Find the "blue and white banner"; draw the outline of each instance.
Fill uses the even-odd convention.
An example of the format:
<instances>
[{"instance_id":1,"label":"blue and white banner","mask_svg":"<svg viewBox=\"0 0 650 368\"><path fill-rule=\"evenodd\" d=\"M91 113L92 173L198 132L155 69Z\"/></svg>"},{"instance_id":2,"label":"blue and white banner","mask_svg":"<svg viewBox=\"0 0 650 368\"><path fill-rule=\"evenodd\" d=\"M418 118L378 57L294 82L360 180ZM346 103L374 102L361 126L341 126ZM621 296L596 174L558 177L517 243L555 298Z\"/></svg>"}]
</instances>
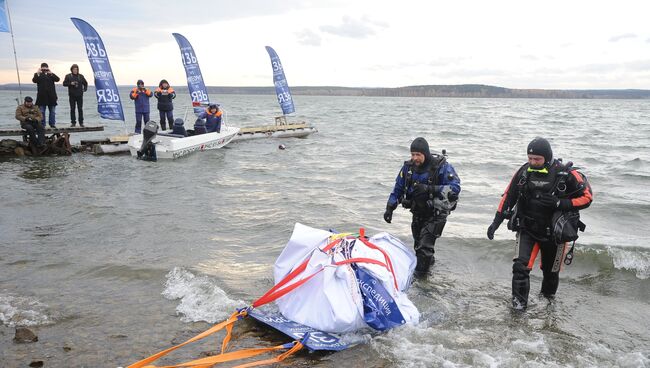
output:
<instances>
[{"instance_id":1,"label":"blue and white banner","mask_svg":"<svg viewBox=\"0 0 650 368\"><path fill-rule=\"evenodd\" d=\"M86 49L88 58L93 70L98 106L98 112L103 119L116 120L124 121L124 115L119 94L106 51L102 40L96 30L89 24L83 20L76 18L71 18L72 22L82 35Z\"/></svg>"},{"instance_id":2,"label":"blue and white banner","mask_svg":"<svg viewBox=\"0 0 650 368\"><path fill-rule=\"evenodd\" d=\"M5 0L0 0L0 32L9 32L11 31L9 22L8 18L8 14Z\"/></svg>"},{"instance_id":3,"label":"blue and white banner","mask_svg":"<svg viewBox=\"0 0 650 368\"><path fill-rule=\"evenodd\" d=\"M280 331L295 340L303 340L304 345L310 350L314 351L321 350L338 351L343 350L351 346L350 339L346 342L341 340L339 336L329 333L317 330L312 328L290 320L286 318L279 313L275 312L262 312L258 309L253 309L248 312L249 316L259 321Z\"/></svg>"},{"instance_id":4,"label":"blue and white banner","mask_svg":"<svg viewBox=\"0 0 650 368\"><path fill-rule=\"evenodd\" d=\"M376 330L383 331L399 326L405 323L405 319L401 313L397 304L390 294L380 282L368 272L357 266L355 270L359 287L363 297L364 315L364 320L368 325Z\"/></svg>"},{"instance_id":5,"label":"blue and white banner","mask_svg":"<svg viewBox=\"0 0 650 368\"><path fill-rule=\"evenodd\" d=\"M200 114L204 109L201 105L209 104L209 99L197 58L189 41L183 36L177 33L172 33L179 46L183 64L185 68L186 75L193 108L195 114Z\"/></svg>"},{"instance_id":6,"label":"blue and white banner","mask_svg":"<svg viewBox=\"0 0 650 368\"><path fill-rule=\"evenodd\" d=\"M284 115L289 114L294 112L295 110L291 94L280 59L274 49L269 46L265 46L266 49L270 57L273 71L273 79L278 100Z\"/></svg>"}]
</instances>

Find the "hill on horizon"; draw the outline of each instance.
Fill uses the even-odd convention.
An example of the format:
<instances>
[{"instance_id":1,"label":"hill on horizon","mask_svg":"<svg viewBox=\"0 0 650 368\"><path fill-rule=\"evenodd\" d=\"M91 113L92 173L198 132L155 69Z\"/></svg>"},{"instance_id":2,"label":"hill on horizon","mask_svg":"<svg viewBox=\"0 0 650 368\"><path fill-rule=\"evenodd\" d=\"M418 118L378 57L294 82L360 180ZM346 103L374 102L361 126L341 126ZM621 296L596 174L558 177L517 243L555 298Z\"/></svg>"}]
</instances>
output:
<instances>
[{"instance_id":1,"label":"hill on horizon","mask_svg":"<svg viewBox=\"0 0 650 368\"><path fill-rule=\"evenodd\" d=\"M513 89L502 87L478 84L462 84L460 85L420 85L390 88L343 87L337 86L301 86L291 87L292 94L297 95L326 96L358 96L381 97L450 97L473 98L541 98L564 99L650 99L650 90L634 89L597 89L577 90L555 89ZM221 94L236 94L275 95L275 90L273 86L256 87L207 86L208 93ZM0 85L0 90L18 90L18 83ZM23 91L36 91L35 84L23 84ZM134 86L123 85L119 87L122 91L129 90ZM179 86L174 89L185 92L188 88L184 86ZM57 85L57 89L66 90L61 85Z\"/></svg>"}]
</instances>

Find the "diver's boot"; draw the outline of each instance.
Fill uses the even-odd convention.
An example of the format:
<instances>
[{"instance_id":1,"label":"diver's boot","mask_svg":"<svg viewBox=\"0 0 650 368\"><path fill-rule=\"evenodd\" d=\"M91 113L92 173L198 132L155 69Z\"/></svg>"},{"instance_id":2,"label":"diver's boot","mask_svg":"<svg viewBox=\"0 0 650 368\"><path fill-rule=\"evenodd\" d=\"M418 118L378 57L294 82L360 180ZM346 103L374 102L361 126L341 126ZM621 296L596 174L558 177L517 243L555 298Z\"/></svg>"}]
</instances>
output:
<instances>
[{"instance_id":1,"label":"diver's boot","mask_svg":"<svg viewBox=\"0 0 650 368\"><path fill-rule=\"evenodd\" d=\"M430 274L430 269L435 262L435 258L432 256L417 255L417 264L413 275L417 278L427 278Z\"/></svg>"},{"instance_id":2,"label":"diver's boot","mask_svg":"<svg viewBox=\"0 0 650 368\"><path fill-rule=\"evenodd\" d=\"M545 273L543 276L541 292L545 298L551 299L553 298L558 288L559 284L559 273L555 272L550 273Z\"/></svg>"}]
</instances>

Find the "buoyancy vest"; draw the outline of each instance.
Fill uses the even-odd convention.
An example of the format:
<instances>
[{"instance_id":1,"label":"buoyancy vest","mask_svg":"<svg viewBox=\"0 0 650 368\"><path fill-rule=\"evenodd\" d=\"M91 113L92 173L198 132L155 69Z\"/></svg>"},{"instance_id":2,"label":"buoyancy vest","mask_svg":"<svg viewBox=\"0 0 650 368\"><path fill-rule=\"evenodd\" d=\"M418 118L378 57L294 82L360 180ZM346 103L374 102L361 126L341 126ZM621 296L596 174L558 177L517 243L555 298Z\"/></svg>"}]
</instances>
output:
<instances>
[{"instance_id":1,"label":"buoyancy vest","mask_svg":"<svg viewBox=\"0 0 650 368\"><path fill-rule=\"evenodd\" d=\"M555 160L550 165L546 166L542 169L532 169L529 164L525 164L521 169L521 173L517 184L519 196L517 201L509 228L514 231L521 229L525 229L540 237L545 237L550 236L550 226L555 209L543 206L537 200L543 195L551 194L556 196L560 199L565 198L574 193L568 193L566 183L569 173L572 169L572 164L570 161L567 165L563 165L560 160Z\"/></svg>"},{"instance_id":2,"label":"buoyancy vest","mask_svg":"<svg viewBox=\"0 0 650 368\"><path fill-rule=\"evenodd\" d=\"M405 197L402 202L405 208L410 208L412 213L422 216L448 214L448 212L438 206L435 200L435 190L436 186L440 185L439 180L439 170L446 162L446 156L437 154L431 154L426 165L428 166L422 170L418 170L410 160L403 162L406 168L405 183L404 189ZM419 197L414 200L410 199L410 194L415 183L428 185L429 191L427 197ZM414 174L420 178L423 173L427 173L426 182L414 179Z\"/></svg>"}]
</instances>

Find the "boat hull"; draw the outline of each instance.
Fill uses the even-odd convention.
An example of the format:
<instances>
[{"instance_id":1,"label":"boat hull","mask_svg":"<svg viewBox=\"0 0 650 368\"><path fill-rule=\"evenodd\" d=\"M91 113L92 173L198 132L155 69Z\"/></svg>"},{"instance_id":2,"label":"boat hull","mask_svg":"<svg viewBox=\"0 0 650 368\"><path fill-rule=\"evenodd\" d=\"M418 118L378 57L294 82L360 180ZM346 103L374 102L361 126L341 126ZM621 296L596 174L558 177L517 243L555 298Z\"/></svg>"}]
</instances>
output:
<instances>
[{"instance_id":1,"label":"boat hull","mask_svg":"<svg viewBox=\"0 0 650 368\"><path fill-rule=\"evenodd\" d=\"M316 128L309 126L302 125L293 127L289 125L285 127L281 126L262 127L254 128L242 128L233 141L240 141L253 139L266 138L303 138L313 133L318 132Z\"/></svg>"},{"instance_id":2,"label":"boat hull","mask_svg":"<svg viewBox=\"0 0 650 368\"><path fill-rule=\"evenodd\" d=\"M194 152L217 149L223 147L233 140L239 131L238 127L223 127L220 133L209 133L186 137L177 137L158 134L153 141L155 143L157 159L175 159L186 156ZM137 157L137 151L141 148L143 136L139 134L130 137L128 143L129 150L132 156Z\"/></svg>"}]
</instances>

